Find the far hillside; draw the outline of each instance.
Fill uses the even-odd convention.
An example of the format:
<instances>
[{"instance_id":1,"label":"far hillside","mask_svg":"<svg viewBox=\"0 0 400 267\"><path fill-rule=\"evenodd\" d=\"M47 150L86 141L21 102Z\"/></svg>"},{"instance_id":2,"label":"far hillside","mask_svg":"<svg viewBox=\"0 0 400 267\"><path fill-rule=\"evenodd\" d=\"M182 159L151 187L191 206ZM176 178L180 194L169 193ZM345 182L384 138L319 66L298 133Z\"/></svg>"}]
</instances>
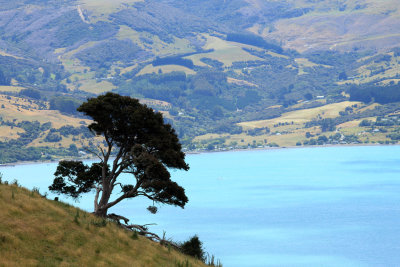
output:
<instances>
[{"instance_id":1,"label":"far hillside","mask_svg":"<svg viewBox=\"0 0 400 267\"><path fill-rule=\"evenodd\" d=\"M177 0L127 0L109 1L75 0L58 1L48 0L33 1L23 0L11 1L0 0L0 147L4 151L0 156L0 163L21 161L54 160L69 157L87 157L84 146L96 146L96 140L90 140L86 119L76 112L76 108L88 98L110 91L137 98L163 114L167 122L172 124L187 151L220 150L255 147L338 144L366 144L397 143L400 130L394 118L400 109L400 26L399 6L396 0L380 1L374 0L314 1L292 0L283 1L237 0L228 1L206 0L202 2ZM293 126L284 125L288 114L299 111L299 114L311 114L326 105L327 110L336 107L332 115L305 116L300 124L293 120ZM329 118L330 133L326 135L322 125L326 123ZM370 129L360 125L362 120L372 121ZM261 121L272 121L264 125L252 127ZM382 121L390 120L389 125L382 125ZM318 140L322 131L325 136Z\"/></svg>"}]
</instances>

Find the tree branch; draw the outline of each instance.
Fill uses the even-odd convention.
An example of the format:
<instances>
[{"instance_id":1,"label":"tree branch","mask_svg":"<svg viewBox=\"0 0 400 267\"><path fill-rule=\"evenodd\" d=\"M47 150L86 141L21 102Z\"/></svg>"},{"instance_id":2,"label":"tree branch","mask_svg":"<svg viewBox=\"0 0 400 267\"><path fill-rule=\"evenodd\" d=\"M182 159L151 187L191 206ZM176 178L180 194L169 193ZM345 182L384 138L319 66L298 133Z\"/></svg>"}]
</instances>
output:
<instances>
[{"instance_id":1,"label":"tree branch","mask_svg":"<svg viewBox=\"0 0 400 267\"><path fill-rule=\"evenodd\" d=\"M138 231L140 235L142 235L149 239L153 241L158 241L161 245L173 247L178 250L180 251L180 247L176 244L175 243L165 239L165 237L161 238L156 234L148 231L146 225L140 225L133 224L129 225L122 225L127 229L135 231Z\"/></svg>"},{"instance_id":2,"label":"tree branch","mask_svg":"<svg viewBox=\"0 0 400 267\"><path fill-rule=\"evenodd\" d=\"M103 159L98 153L91 149L87 146L83 146L82 148L91 154L95 155L97 157L102 161L103 161Z\"/></svg>"},{"instance_id":3,"label":"tree branch","mask_svg":"<svg viewBox=\"0 0 400 267\"><path fill-rule=\"evenodd\" d=\"M135 194L131 195L130 193L133 191L129 191L131 192L125 193L121 196L114 200L115 201L109 202L107 203L104 208L107 209L108 209L113 206L117 204L121 201L127 198L131 198L135 196Z\"/></svg>"}]
</instances>

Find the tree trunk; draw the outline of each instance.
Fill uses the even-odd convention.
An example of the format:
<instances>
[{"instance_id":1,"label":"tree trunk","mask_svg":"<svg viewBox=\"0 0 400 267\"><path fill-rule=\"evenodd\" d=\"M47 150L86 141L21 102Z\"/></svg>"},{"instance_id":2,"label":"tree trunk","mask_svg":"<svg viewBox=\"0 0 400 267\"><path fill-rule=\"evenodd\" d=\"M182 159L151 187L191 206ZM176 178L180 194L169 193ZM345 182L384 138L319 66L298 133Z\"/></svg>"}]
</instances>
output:
<instances>
[{"instance_id":1,"label":"tree trunk","mask_svg":"<svg viewBox=\"0 0 400 267\"><path fill-rule=\"evenodd\" d=\"M100 206L96 209L98 210L95 210L94 214L99 217L103 217L103 218L107 217L107 213L108 209L101 208Z\"/></svg>"},{"instance_id":2,"label":"tree trunk","mask_svg":"<svg viewBox=\"0 0 400 267\"><path fill-rule=\"evenodd\" d=\"M106 217L107 215L108 208L107 205L109 201L111 194L111 189L108 187L104 188L104 185L103 188L101 198L96 208L96 205L95 208L94 214L100 217Z\"/></svg>"}]
</instances>

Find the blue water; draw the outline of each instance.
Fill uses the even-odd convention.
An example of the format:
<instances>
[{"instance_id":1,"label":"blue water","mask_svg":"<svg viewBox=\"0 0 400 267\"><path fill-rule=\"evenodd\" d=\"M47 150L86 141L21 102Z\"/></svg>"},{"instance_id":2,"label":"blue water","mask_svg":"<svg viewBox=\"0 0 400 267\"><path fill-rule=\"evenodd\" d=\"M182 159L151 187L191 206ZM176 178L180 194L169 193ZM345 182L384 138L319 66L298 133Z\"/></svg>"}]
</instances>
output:
<instances>
[{"instance_id":1,"label":"blue water","mask_svg":"<svg viewBox=\"0 0 400 267\"><path fill-rule=\"evenodd\" d=\"M220 259L225 267L236 266L400 266L400 146L372 146L368 147L340 147L308 148L234 152L188 155L187 160L191 168L189 172L172 172L173 179L184 187L190 201L184 209L167 206L159 206L159 213L153 216L144 209L153 203L144 199L139 199L123 202L111 211L131 218L133 222L141 224L158 223L149 229L160 234L165 230L167 236L175 240L186 240L196 233L203 242L206 250ZM0 168L6 179L10 181L16 178L26 188L39 187L41 192L47 191L47 187L50 183L57 164L39 164ZM67 200L89 211L93 210L93 194L77 203Z\"/></svg>"}]
</instances>

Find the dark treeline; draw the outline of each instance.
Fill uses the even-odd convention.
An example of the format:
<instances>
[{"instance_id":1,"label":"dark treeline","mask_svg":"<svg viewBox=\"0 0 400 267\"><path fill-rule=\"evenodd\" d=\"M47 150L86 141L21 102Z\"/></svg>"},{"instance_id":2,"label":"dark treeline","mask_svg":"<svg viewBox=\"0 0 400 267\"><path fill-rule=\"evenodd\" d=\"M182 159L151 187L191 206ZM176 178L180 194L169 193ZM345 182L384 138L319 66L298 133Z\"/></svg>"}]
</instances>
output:
<instances>
[{"instance_id":1,"label":"dark treeline","mask_svg":"<svg viewBox=\"0 0 400 267\"><path fill-rule=\"evenodd\" d=\"M190 69L193 69L194 67L193 61L189 59L185 59L180 56L169 56L171 57L160 58L156 58L152 63L153 66L172 65L178 65L186 67Z\"/></svg>"},{"instance_id":2,"label":"dark treeline","mask_svg":"<svg viewBox=\"0 0 400 267\"><path fill-rule=\"evenodd\" d=\"M283 52L283 50L280 46L270 43L266 42L262 37L255 35L251 34L229 33L231 34L227 34L227 41L230 41L251 45L269 50L273 50L274 52L281 53Z\"/></svg>"},{"instance_id":3,"label":"dark treeline","mask_svg":"<svg viewBox=\"0 0 400 267\"><path fill-rule=\"evenodd\" d=\"M400 101L400 84L391 84L393 85L381 86L377 85L357 86L352 86L348 91L350 95L350 101L361 101L365 103L369 103L373 100L378 103L383 104L392 103Z\"/></svg>"},{"instance_id":4,"label":"dark treeline","mask_svg":"<svg viewBox=\"0 0 400 267\"><path fill-rule=\"evenodd\" d=\"M193 55L201 53L209 53L214 51L214 49L211 49L207 50L201 50L194 52L187 53L173 56L163 57L164 58L157 57L152 63L153 66L172 65L178 65L186 67L192 69L194 68L194 64L193 64L192 60L184 58Z\"/></svg>"},{"instance_id":5,"label":"dark treeline","mask_svg":"<svg viewBox=\"0 0 400 267\"><path fill-rule=\"evenodd\" d=\"M69 96L54 96L50 101L50 109L53 110L58 110L65 113L72 114L77 114L77 109L82 102L83 101L81 101Z\"/></svg>"}]
</instances>

